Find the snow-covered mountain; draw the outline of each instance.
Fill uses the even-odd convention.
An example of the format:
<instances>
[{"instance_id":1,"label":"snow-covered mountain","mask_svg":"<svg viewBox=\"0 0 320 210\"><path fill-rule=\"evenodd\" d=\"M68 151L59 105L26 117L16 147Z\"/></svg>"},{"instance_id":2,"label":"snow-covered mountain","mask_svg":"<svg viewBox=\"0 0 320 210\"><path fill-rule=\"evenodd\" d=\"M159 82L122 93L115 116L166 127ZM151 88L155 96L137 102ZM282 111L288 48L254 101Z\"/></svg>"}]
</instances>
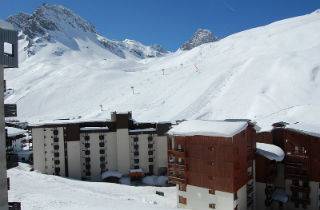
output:
<instances>
[{"instance_id":1,"label":"snow-covered mountain","mask_svg":"<svg viewBox=\"0 0 320 210\"><path fill-rule=\"evenodd\" d=\"M215 42L206 43L187 51L179 50L173 53L162 53L162 48L154 47L161 57L146 58L150 48L146 47L137 42L128 40L121 42L109 40L96 34L94 27L76 15L65 21L58 21L50 8L56 8L60 11L68 10L61 7L44 5L30 16L34 18L37 13L43 14L44 26L39 23L44 33L34 29L24 21L33 19L23 14L16 25L24 31L30 27L30 32L21 33L20 50L20 68L5 71L7 86L14 89L13 93L6 98L6 103L18 103L18 119L32 121L70 117L95 118L105 118L110 116L110 112L132 110L134 118L141 121L153 121L187 119L210 119L243 118L256 120L263 126L281 120L293 123L300 121L307 123L317 123L320 113L320 13L316 12L302 16L288 19L235 34ZM143 48L143 56L138 56L130 50L131 45L136 49ZM36 52L28 56L29 49ZM32 37L28 33L37 35Z\"/></svg>"},{"instance_id":2,"label":"snow-covered mountain","mask_svg":"<svg viewBox=\"0 0 320 210\"><path fill-rule=\"evenodd\" d=\"M188 41L183 44L180 48L180 49L185 50L190 50L203 44L213 42L218 40L213 34L212 32L206 29L198 29Z\"/></svg>"},{"instance_id":3,"label":"snow-covered mountain","mask_svg":"<svg viewBox=\"0 0 320 210\"><path fill-rule=\"evenodd\" d=\"M150 46L146 46L136 41L132 40L117 41L109 40L99 35L93 25L76 14L72 11L60 5L54 5L44 4L36 9L31 15L23 13L11 16L6 20L13 24L17 29L22 31L20 38L25 39L28 43L24 50L27 51L28 56L33 55L42 48L50 44L55 43L60 44L53 52L54 55L62 55L67 50L81 50L81 47L89 47L87 46L80 46L76 39L80 39L93 42L98 46L94 47L101 47L106 49L118 56L122 58L126 58L129 55L139 58L162 56L168 52L158 45Z\"/></svg>"}]
</instances>

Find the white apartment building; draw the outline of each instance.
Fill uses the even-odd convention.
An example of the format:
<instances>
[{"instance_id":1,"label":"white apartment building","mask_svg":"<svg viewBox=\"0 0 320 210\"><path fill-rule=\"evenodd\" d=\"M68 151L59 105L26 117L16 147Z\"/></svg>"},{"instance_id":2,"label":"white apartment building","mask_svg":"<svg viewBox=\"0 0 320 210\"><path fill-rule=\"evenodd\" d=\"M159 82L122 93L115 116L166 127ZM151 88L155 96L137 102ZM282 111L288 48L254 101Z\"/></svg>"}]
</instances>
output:
<instances>
[{"instance_id":1,"label":"white apartment building","mask_svg":"<svg viewBox=\"0 0 320 210\"><path fill-rule=\"evenodd\" d=\"M14 68L18 67L18 42L17 33L12 26L5 22L0 20L0 91L2 95L0 97L0 210L8 210L8 208L13 209L19 209L19 204L15 203L8 203L8 191L7 193L8 188L6 168L6 150L5 127L5 118L4 120L5 115L4 96L4 68Z\"/></svg>"},{"instance_id":2,"label":"white apartment building","mask_svg":"<svg viewBox=\"0 0 320 210\"><path fill-rule=\"evenodd\" d=\"M111 121L77 121L63 120L31 125L33 140L34 169L43 173L68 177L85 180L90 180L97 181L101 180L101 174L107 171L120 173L124 175L130 175L130 170L135 172L138 170L146 174L162 175L166 174L167 166L167 137L165 134L170 127L170 123L138 123L133 120L130 112L128 113L112 113Z\"/></svg>"}]
</instances>

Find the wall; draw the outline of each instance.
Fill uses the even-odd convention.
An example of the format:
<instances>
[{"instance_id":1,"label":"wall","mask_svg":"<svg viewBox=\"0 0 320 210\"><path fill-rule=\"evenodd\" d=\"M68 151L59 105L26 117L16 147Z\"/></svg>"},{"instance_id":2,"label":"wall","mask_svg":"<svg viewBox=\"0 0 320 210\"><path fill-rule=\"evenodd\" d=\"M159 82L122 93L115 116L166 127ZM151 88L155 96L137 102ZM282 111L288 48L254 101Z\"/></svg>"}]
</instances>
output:
<instances>
[{"instance_id":1,"label":"wall","mask_svg":"<svg viewBox=\"0 0 320 210\"><path fill-rule=\"evenodd\" d=\"M81 172L80 153L80 141L69 141L67 142L68 154L68 167L69 177L71 178L80 179L81 177Z\"/></svg>"},{"instance_id":2,"label":"wall","mask_svg":"<svg viewBox=\"0 0 320 210\"><path fill-rule=\"evenodd\" d=\"M110 132L106 134L106 144L107 162L107 166L108 170L115 171L118 169L117 153L117 136L116 132Z\"/></svg>"},{"instance_id":3,"label":"wall","mask_svg":"<svg viewBox=\"0 0 320 210\"><path fill-rule=\"evenodd\" d=\"M186 197L187 201L187 205L180 204L178 198L178 207L187 208L194 210L212 210L212 208L209 208L209 204L215 204L215 210L233 210L238 204L238 210L247 210L246 204L247 206L246 199L246 186L244 186L237 191L238 200L234 201L234 194L225 192L217 191L216 189L215 194L209 194L209 190L206 188L199 187L191 185L187 185L186 192L182 191L179 191L178 186L177 187L178 196Z\"/></svg>"},{"instance_id":4,"label":"wall","mask_svg":"<svg viewBox=\"0 0 320 210\"><path fill-rule=\"evenodd\" d=\"M0 63L0 95L1 93L0 98L0 210L7 210L8 208L7 204L8 204L7 184L6 163L6 154L5 143L4 122L4 92L3 87L4 89L3 80L4 80L3 76L4 70L2 65Z\"/></svg>"},{"instance_id":5,"label":"wall","mask_svg":"<svg viewBox=\"0 0 320 210\"><path fill-rule=\"evenodd\" d=\"M45 168L44 143L43 144L44 139L43 138L44 134L43 132L43 128L34 128L32 129L33 145L33 158L34 170L38 171L42 173L46 173Z\"/></svg>"},{"instance_id":6,"label":"wall","mask_svg":"<svg viewBox=\"0 0 320 210\"><path fill-rule=\"evenodd\" d=\"M117 151L117 159L118 171L124 174L128 174L128 169L130 169L130 155L129 140L129 136L128 129L117 129Z\"/></svg>"},{"instance_id":7,"label":"wall","mask_svg":"<svg viewBox=\"0 0 320 210\"><path fill-rule=\"evenodd\" d=\"M155 174L158 175L159 175L160 169L163 170L167 168L168 166L168 160L167 156L168 150L168 137L166 136L155 136Z\"/></svg>"}]
</instances>

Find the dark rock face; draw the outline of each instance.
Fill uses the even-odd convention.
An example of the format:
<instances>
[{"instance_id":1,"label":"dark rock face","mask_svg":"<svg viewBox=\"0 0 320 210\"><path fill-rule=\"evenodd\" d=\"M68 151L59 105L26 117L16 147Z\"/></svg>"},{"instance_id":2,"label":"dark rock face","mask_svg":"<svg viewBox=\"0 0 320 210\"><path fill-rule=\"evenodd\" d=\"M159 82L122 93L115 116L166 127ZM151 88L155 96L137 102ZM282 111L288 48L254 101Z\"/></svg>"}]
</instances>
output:
<instances>
[{"instance_id":1,"label":"dark rock face","mask_svg":"<svg viewBox=\"0 0 320 210\"><path fill-rule=\"evenodd\" d=\"M185 50L190 50L205 43L207 43L217 41L217 39L213 34L212 32L206 29L198 29L193 35L190 40L189 40L180 47L180 49Z\"/></svg>"}]
</instances>

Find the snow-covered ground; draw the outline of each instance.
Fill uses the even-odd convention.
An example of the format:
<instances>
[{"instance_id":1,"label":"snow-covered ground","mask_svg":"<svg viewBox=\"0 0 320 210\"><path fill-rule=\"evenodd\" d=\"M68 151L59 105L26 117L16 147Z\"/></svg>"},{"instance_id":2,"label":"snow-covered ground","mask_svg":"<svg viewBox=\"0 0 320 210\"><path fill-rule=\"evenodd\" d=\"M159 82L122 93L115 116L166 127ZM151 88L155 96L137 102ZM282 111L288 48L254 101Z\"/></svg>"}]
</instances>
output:
<instances>
[{"instance_id":1,"label":"snow-covered ground","mask_svg":"<svg viewBox=\"0 0 320 210\"><path fill-rule=\"evenodd\" d=\"M54 210L58 209L63 210L126 210L176 210L176 187L164 187L160 188L154 187L136 187L118 184L95 182L89 182L74 180L27 171L30 169L28 165L20 163L19 167L8 170L8 175L10 178L11 188L9 192L9 200L22 202L22 209L27 210ZM156 190L164 192L164 197L155 194Z\"/></svg>"},{"instance_id":2,"label":"snow-covered ground","mask_svg":"<svg viewBox=\"0 0 320 210\"><path fill-rule=\"evenodd\" d=\"M109 118L112 111L133 111L133 117L140 121L163 121L187 119L206 119L244 118L256 120L263 129L267 129L272 122L285 121L290 123L303 122L310 124L317 124L320 117L320 12L315 12L308 15L287 19L232 35L216 42L204 44L189 51L179 51L159 57L142 59L132 57L122 58L101 47L94 39L96 34L72 30L67 27L67 36L78 35L62 41L60 36L54 41L43 44L34 55L27 57L24 48L28 44L26 40L20 41L20 68L5 71L7 86L14 89L14 93L6 98L6 103L18 103L18 118L22 120L33 121L82 116L82 118ZM77 49L70 47L69 41L76 45ZM54 53L62 48L62 55Z\"/></svg>"}]
</instances>

